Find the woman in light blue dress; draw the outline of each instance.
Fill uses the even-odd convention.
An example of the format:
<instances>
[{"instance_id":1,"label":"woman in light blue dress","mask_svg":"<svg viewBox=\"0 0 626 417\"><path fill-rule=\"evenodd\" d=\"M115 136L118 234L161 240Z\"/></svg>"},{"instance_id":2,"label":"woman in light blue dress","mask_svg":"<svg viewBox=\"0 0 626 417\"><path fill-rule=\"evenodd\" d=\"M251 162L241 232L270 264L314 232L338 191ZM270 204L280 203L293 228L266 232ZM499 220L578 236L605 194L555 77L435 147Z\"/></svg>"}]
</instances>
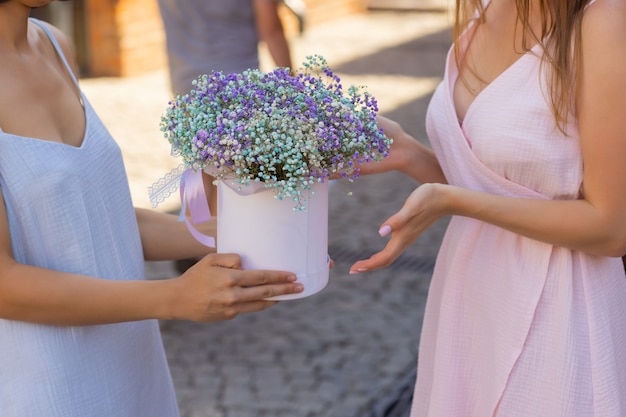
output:
<instances>
[{"instance_id":1,"label":"woman in light blue dress","mask_svg":"<svg viewBox=\"0 0 626 417\"><path fill-rule=\"evenodd\" d=\"M158 327L157 319L180 319L210 322L231 318L240 313L258 311L275 304L263 298L302 291L290 272L240 271L238 256L209 254L182 276L160 281L144 280L144 261L207 255L208 249L197 242L174 216L133 208L121 152L79 88L68 42L58 29L29 17L31 7L48 4L47 0L0 0L0 417L177 417L178 409ZM214 223L206 223L203 232L212 233Z\"/></svg>"}]
</instances>

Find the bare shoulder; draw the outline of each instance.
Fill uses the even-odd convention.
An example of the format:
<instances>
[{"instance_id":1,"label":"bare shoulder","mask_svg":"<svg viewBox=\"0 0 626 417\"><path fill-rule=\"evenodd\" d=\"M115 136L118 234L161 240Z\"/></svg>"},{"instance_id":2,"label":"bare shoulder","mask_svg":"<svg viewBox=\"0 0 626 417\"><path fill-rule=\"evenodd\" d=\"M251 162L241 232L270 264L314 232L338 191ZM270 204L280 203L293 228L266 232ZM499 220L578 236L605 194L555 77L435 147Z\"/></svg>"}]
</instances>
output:
<instances>
[{"instance_id":1,"label":"bare shoulder","mask_svg":"<svg viewBox=\"0 0 626 417\"><path fill-rule=\"evenodd\" d=\"M583 18L581 32L581 39L583 68L608 76L623 78L623 69L626 65L626 21L626 3L622 0L596 0L586 11Z\"/></svg>"},{"instance_id":2,"label":"bare shoulder","mask_svg":"<svg viewBox=\"0 0 626 417\"><path fill-rule=\"evenodd\" d=\"M53 25L47 22L40 21L43 25L47 27L53 35L57 41L65 57L72 68L75 76L78 77L78 67L75 61L74 49L71 40L60 29Z\"/></svg>"},{"instance_id":3,"label":"bare shoulder","mask_svg":"<svg viewBox=\"0 0 626 417\"><path fill-rule=\"evenodd\" d=\"M581 38L581 46L578 100L578 118L582 139L587 138L588 142L598 146L598 138L604 138L603 142L610 150L603 157L608 160L611 151L615 154L623 153L626 135L622 112L626 105L626 49L626 3L622 0L596 0L585 12L582 23ZM592 165L587 160L585 165ZM603 162L597 162L599 167Z\"/></svg>"},{"instance_id":4,"label":"bare shoulder","mask_svg":"<svg viewBox=\"0 0 626 417\"><path fill-rule=\"evenodd\" d=\"M582 25L582 30L583 44L587 43L588 47L602 47L602 43L607 46L623 45L626 40L626 3L622 0L597 0L589 6L584 15Z\"/></svg>"}]
</instances>

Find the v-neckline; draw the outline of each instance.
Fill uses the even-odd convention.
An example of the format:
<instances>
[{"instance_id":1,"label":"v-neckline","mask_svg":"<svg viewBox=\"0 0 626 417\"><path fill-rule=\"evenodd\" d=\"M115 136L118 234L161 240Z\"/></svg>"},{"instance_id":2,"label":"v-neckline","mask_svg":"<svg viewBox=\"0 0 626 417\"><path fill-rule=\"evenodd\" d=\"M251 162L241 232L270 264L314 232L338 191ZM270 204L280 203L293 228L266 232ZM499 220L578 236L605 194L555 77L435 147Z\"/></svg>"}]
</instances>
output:
<instances>
[{"instance_id":1,"label":"v-neckline","mask_svg":"<svg viewBox=\"0 0 626 417\"><path fill-rule=\"evenodd\" d=\"M522 54L513 62L488 83L485 87L476 94L467 107L463 119L460 119L457 104L455 100L454 93L456 85L460 78L460 70L454 57L453 47L448 56L448 60L447 64L450 77L449 89L450 93L450 98L456 119L457 119L461 128L465 125L469 115L473 113L478 101L479 105L483 96L487 95L492 88L492 85L498 83L517 67L519 63L530 55L535 55L535 51L541 44L537 43L526 52ZM466 43L464 53L466 53L473 38L476 33L471 33L470 39L462 39L467 36L470 29L474 31L478 28L468 28L468 31L461 35L461 41ZM451 65L454 65L454 73L450 74Z\"/></svg>"},{"instance_id":2,"label":"v-neckline","mask_svg":"<svg viewBox=\"0 0 626 417\"><path fill-rule=\"evenodd\" d=\"M85 122L84 128L80 143L76 145L60 141L57 141L40 138L21 135L4 131L0 127L0 136L5 135L24 140L51 144L51 146L58 146L62 148L68 148L78 150L83 150L87 145L89 136L90 120L88 116L88 102L81 90L80 93L81 106L83 110L83 115Z\"/></svg>"},{"instance_id":3,"label":"v-neckline","mask_svg":"<svg viewBox=\"0 0 626 417\"><path fill-rule=\"evenodd\" d=\"M52 47L53 51L63 64L62 66L73 81L78 94L79 105L80 105L84 122L82 135L79 143L75 145L67 142L51 140L42 138L32 137L12 133L4 131L0 128L0 134L8 135L17 138L27 139L55 144L63 147L67 147L79 150L84 149L88 136L89 120L87 113L87 100L81 89L79 84L60 47L54 35L38 20L33 18L29 18L29 23L32 22L38 29L42 31Z\"/></svg>"},{"instance_id":4,"label":"v-neckline","mask_svg":"<svg viewBox=\"0 0 626 417\"><path fill-rule=\"evenodd\" d=\"M529 51L523 54L482 89L471 101L467 107L463 119L459 117L458 107L454 98L454 89L457 82L459 82L459 71L455 63L455 75L454 80L451 80L450 93L450 99L452 102L455 114L460 126L462 127L466 124L468 119L475 111L474 109L479 106L482 101L484 101L484 96L488 96L491 90L495 87L492 85L501 83L501 80L506 78L510 72L514 71L520 62L525 59L532 53L536 46Z\"/></svg>"}]
</instances>

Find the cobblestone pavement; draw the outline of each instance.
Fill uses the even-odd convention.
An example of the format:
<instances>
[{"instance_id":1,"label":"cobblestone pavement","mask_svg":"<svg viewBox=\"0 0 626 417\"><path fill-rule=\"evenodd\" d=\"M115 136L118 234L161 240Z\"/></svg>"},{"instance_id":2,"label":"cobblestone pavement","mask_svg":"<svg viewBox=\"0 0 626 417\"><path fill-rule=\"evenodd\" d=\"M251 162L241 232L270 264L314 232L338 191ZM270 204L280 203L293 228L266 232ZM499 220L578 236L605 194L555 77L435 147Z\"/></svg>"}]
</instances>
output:
<instances>
[{"instance_id":1,"label":"cobblestone pavement","mask_svg":"<svg viewBox=\"0 0 626 417\"><path fill-rule=\"evenodd\" d=\"M431 228L391 267L368 274L348 275L349 264L382 248L385 242L376 232L380 223L399 209L416 184L396 172L363 178L350 185L353 196L347 196L341 183L332 187L330 198L329 252L335 263L328 287L320 293L305 299L283 302L261 313L244 315L228 322L205 324L178 321L162 322L162 332L183 417L392 417L406 416L415 369L417 345L431 270L447 219L441 220ZM443 62L450 41L449 18L445 13L376 11L311 27L301 36L292 40L294 62L302 62L305 56L316 53L325 56L344 84L363 84L378 98L381 113L398 121L413 135L425 141L424 116L430 95L442 76ZM169 97L166 72L158 71L141 77L84 79L82 83L85 92L121 146L129 174L133 199L137 206L149 206L146 188L180 162L169 156L169 146L159 131L159 120ZM170 262L150 262L146 264L150 279L166 278L177 274ZM160 206L159 210L175 210L179 205L175 198Z\"/></svg>"}]
</instances>

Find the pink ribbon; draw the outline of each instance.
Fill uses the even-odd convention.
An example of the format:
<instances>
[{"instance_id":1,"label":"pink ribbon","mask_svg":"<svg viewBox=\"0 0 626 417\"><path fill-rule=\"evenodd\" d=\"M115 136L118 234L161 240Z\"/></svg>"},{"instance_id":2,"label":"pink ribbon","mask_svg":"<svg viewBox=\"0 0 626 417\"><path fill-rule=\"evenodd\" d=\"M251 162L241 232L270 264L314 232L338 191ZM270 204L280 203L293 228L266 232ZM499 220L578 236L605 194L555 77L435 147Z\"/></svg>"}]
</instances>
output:
<instances>
[{"instance_id":1,"label":"pink ribbon","mask_svg":"<svg viewBox=\"0 0 626 417\"><path fill-rule=\"evenodd\" d=\"M184 221L188 229L194 238L204 245L212 248L216 248L215 238L204 234L198 231L193 224L208 222L211 218L211 214L205 192L201 170L186 169L182 175L180 185L180 194L182 206L179 216L179 221ZM189 212L191 216L191 223L186 215L187 208L189 208Z\"/></svg>"}]
</instances>

